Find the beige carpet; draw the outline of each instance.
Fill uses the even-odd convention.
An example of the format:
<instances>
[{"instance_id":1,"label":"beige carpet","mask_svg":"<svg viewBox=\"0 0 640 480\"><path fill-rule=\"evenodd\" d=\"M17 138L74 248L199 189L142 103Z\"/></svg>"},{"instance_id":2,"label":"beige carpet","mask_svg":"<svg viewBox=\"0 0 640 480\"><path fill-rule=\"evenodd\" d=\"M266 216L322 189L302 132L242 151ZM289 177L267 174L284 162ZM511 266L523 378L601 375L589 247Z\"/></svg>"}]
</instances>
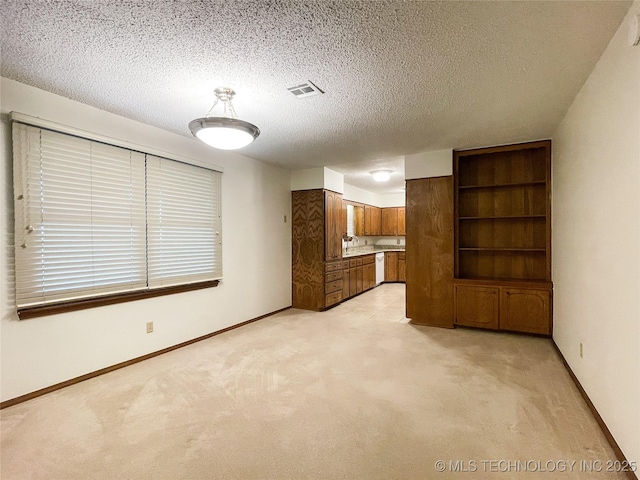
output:
<instances>
[{"instance_id":1,"label":"beige carpet","mask_svg":"<svg viewBox=\"0 0 640 480\"><path fill-rule=\"evenodd\" d=\"M1 411L1 479L453 479L626 478L612 473L587 473L585 462L594 469L615 457L557 356L548 339L461 329L453 330L411 326L404 318L404 286L384 285L324 313L291 310L173 352ZM445 472L437 471L436 461L444 461ZM452 468L472 470L476 472L451 472Z\"/></svg>"}]
</instances>

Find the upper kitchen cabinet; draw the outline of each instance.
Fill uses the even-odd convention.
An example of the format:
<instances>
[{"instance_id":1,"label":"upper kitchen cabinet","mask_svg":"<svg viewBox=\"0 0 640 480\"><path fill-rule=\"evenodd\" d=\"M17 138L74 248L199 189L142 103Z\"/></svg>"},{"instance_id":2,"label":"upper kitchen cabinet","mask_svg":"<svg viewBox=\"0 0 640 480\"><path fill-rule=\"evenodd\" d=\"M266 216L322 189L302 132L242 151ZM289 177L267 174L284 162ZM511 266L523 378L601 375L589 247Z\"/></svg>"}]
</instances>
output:
<instances>
[{"instance_id":1,"label":"upper kitchen cabinet","mask_svg":"<svg viewBox=\"0 0 640 480\"><path fill-rule=\"evenodd\" d=\"M405 207L392 207L390 208L382 208L381 223L382 223L381 230L381 236L392 236L405 235Z\"/></svg>"},{"instance_id":2,"label":"upper kitchen cabinet","mask_svg":"<svg viewBox=\"0 0 640 480\"><path fill-rule=\"evenodd\" d=\"M381 208L368 205L365 205L364 208L365 216L364 231L366 236L381 236Z\"/></svg>"},{"instance_id":3,"label":"upper kitchen cabinet","mask_svg":"<svg viewBox=\"0 0 640 480\"><path fill-rule=\"evenodd\" d=\"M342 233L343 217L342 213L343 207L342 194L327 190L324 190L324 207L325 247L325 260L328 261L338 260L342 258Z\"/></svg>"},{"instance_id":4,"label":"upper kitchen cabinet","mask_svg":"<svg viewBox=\"0 0 640 480\"><path fill-rule=\"evenodd\" d=\"M292 307L313 310L322 310L340 302L342 298L342 246L343 216L342 195L328 190L314 189L312 190L292 191Z\"/></svg>"}]
</instances>

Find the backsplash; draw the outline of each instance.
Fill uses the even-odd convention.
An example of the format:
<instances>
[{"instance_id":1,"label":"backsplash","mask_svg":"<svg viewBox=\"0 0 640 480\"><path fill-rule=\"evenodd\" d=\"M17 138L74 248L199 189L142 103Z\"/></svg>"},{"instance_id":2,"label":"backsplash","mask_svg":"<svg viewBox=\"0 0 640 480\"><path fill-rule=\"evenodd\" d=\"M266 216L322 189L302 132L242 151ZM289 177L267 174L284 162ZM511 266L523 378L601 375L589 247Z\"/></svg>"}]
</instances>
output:
<instances>
[{"instance_id":1,"label":"backsplash","mask_svg":"<svg viewBox=\"0 0 640 480\"><path fill-rule=\"evenodd\" d=\"M405 237L369 237L362 236L357 239L350 242L342 241L343 254L346 253L348 247L349 253L364 252L374 252L378 250L391 250L396 249L401 250L405 250ZM398 240L400 241L398 245Z\"/></svg>"}]
</instances>

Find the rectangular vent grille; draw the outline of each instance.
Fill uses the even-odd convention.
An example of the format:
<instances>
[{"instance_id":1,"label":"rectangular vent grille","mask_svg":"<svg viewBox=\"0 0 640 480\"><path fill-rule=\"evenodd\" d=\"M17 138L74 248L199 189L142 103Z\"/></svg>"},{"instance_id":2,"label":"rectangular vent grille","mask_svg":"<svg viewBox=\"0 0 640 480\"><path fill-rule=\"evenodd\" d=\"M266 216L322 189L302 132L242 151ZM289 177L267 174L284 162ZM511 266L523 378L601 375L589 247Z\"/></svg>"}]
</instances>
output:
<instances>
[{"instance_id":1,"label":"rectangular vent grille","mask_svg":"<svg viewBox=\"0 0 640 480\"><path fill-rule=\"evenodd\" d=\"M310 81L307 81L298 85L287 88L292 94L298 98L303 98L323 94L324 92Z\"/></svg>"}]
</instances>

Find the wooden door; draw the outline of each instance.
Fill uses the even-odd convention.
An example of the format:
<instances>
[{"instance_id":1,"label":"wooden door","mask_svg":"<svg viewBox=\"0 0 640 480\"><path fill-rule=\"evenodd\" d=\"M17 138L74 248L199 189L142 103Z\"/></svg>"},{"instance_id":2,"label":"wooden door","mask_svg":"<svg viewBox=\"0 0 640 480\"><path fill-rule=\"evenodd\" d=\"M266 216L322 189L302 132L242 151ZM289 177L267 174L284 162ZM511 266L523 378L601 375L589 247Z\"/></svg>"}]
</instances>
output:
<instances>
[{"instance_id":1,"label":"wooden door","mask_svg":"<svg viewBox=\"0 0 640 480\"><path fill-rule=\"evenodd\" d=\"M397 236L398 218L398 209L394 207L395 208L385 208L381 209L382 211L381 231L381 235L386 236Z\"/></svg>"},{"instance_id":2,"label":"wooden door","mask_svg":"<svg viewBox=\"0 0 640 480\"><path fill-rule=\"evenodd\" d=\"M398 209L397 234L402 236L406 235L405 214L405 207L399 207Z\"/></svg>"},{"instance_id":3,"label":"wooden door","mask_svg":"<svg viewBox=\"0 0 640 480\"><path fill-rule=\"evenodd\" d=\"M381 208L375 207L371 207L371 225L372 223L371 235L376 236L381 236Z\"/></svg>"},{"instance_id":4,"label":"wooden door","mask_svg":"<svg viewBox=\"0 0 640 480\"><path fill-rule=\"evenodd\" d=\"M292 192L292 307L310 310L321 310L324 306L324 256L325 252L324 225L324 195L321 189L297 191Z\"/></svg>"},{"instance_id":5,"label":"wooden door","mask_svg":"<svg viewBox=\"0 0 640 480\"><path fill-rule=\"evenodd\" d=\"M405 252L399 252L398 255L398 281L402 282L406 282L406 269L405 256Z\"/></svg>"},{"instance_id":6,"label":"wooden door","mask_svg":"<svg viewBox=\"0 0 640 480\"><path fill-rule=\"evenodd\" d=\"M547 335L551 335L551 292L547 290L523 289L502 287L500 319L500 329L531 333Z\"/></svg>"},{"instance_id":7,"label":"wooden door","mask_svg":"<svg viewBox=\"0 0 640 480\"><path fill-rule=\"evenodd\" d=\"M368 236L372 235L372 207L365 205L364 208L364 236Z\"/></svg>"},{"instance_id":8,"label":"wooden door","mask_svg":"<svg viewBox=\"0 0 640 480\"><path fill-rule=\"evenodd\" d=\"M361 236L365 235L365 218L364 207L361 205L355 205L354 208L354 236Z\"/></svg>"},{"instance_id":9,"label":"wooden door","mask_svg":"<svg viewBox=\"0 0 640 480\"><path fill-rule=\"evenodd\" d=\"M455 323L458 325L494 329L498 329L499 325L499 288L493 287L458 285L455 288Z\"/></svg>"},{"instance_id":10,"label":"wooden door","mask_svg":"<svg viewBox=\"0 0 640 480\"><path fill-rule=\"evenodd\" d=\"M350 267L349 272L349 297L354 297L357 293L357 269L354 265L354 267Z\"/></svg>"},{"instance_id":11,"label":"wooden door","mask_svg":"<svg viewBox=\"0 0 640 480\"><path fill-rule=\"evenodd\" d=\"M415 323L453 328L454 308L453 270L454 266L453 177L442 177L410 180L406 182L407 201L406 210L407 221L406 238L406 290L407 316Z\"/></svg>"},{"instance_id":12,"label":"wooden door","mask_svg":"<svg viewBox=\"0 0 640 480\"><path fill-rule=\"evenodd\" d=\"M398 252L385 252L385 282L398 282Z\"/></svg>"},{"instance_id":13,"label":"wooden door","mask_svg":"<svg viewBox=\"0 0 640 480\"><path fill-rule=\"evenodd\" d=\"M342 258L342 195L331 191L325 190L325 261L333 261Z\"/></svg>"},{"instance_id":14,"label":"wooden door","mask_svg":"<svg viewBox=\"0 0 640 480\"><path fill-rule=\"evenodd\" d=\"M348 267L347 268L342 270L342 277L343 281L342 286L342 296L344 300L348 299L350 296L350 271Z\"/></svg>"}]
</instances>

